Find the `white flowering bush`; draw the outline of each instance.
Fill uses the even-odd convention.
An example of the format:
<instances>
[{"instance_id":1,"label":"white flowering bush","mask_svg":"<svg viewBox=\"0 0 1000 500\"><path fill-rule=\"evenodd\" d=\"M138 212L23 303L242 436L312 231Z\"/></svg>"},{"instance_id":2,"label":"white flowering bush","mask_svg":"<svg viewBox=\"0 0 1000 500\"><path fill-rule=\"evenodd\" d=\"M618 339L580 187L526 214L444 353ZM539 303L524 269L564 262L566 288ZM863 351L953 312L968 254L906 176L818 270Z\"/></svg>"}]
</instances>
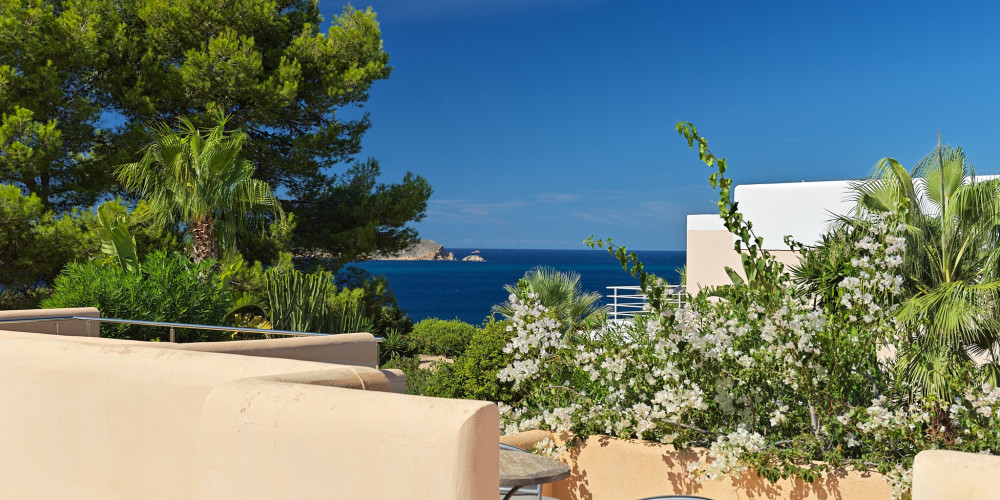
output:
<instances>
[{"instance_id":1,"label":"white flowering bush","mask_svg":"<svg viewBox=\"0 0 1000 500\"><path fill-rule=\"evenodd\" d=\"M875 468L887 476L897 497L907 495L912 457L921 450L936 447L988 453L1000 452L1000 389L987 385L968 387L964 398L948 401L912 397L910 389L897 378L891 359L899 328L893 317L902 281L899 271L905 244L899 219L890 212L843 227L853 244L834 289L826 291L824 301L793 281L789 273L760 247L760 241L730 202L724 160L714 158L692 128L683 130L692 142L697 141L703 159L720 170L712 176L713 186L720 186L720 215L744 247L744 280L703 292L682 305L659 299L667 284L644 271L636 256L606 241L593 244L607 247L640 279L650 299L649 313L637 318L628 331L562 332L559 323L530 293L512 294L511 342L505 348L514 361L499 373L500 381L512 383L523 397L513 405L501 407L502 429L508 433L539 428L584 437L593 433L707 449L707 458L690 466L689 474L704 481L753 471L772 481L795 475L809 482L831 467L850 465L863 470ZM548 442L546 452L558 452Z\"/></svg>"}]
</instances>

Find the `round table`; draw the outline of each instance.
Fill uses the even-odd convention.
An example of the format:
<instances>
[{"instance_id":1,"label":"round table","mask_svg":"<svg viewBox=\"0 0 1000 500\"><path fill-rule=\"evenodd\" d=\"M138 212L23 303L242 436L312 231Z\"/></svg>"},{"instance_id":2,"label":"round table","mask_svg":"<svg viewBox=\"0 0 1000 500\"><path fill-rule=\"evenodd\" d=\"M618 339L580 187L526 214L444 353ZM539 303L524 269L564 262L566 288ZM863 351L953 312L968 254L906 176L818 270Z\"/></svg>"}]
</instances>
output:
<instances>
[{"instance_id":1,"label":"round table","mask_svg":"<svg viewBox=\"0 0 1000 500\"><path fill-rule=\"evenodd\" d=\"M500 475L500 487L512 487L503 500L508 500L520 487L529 485L553 482L568 477L570 473L570 468L562 462L519 450L500 449Z\"/></svg>"}]
</instances>

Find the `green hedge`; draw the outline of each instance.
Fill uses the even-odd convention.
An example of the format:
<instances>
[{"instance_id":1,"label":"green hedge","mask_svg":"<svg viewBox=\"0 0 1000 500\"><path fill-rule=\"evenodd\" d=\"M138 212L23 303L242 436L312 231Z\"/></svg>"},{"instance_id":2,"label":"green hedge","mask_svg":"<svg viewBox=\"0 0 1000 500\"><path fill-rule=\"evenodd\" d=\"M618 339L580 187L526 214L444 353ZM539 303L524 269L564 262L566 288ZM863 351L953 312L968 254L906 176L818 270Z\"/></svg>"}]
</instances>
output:
<instances>
[{"instance_id":1,"label":"green hedge","mask_svg":"<svg viewBox=\"0 0 1000 500\"><path fill-rule=\"evenodd\" d=\"M417 323L410 334L409 338L417 350L422 353L455 357L465 352L477 328L470 324L457 320L443 320L435 318L428 318Z\"/></svg>"},{"instance_id":2,"label":"green hedge","mask_svg":"<svg viewBox=\"0 0 1000 500\"><path fill-rule=\"evenodd\" d=\"M464 398L510 403L519 398L513 390L512 383L501 383L497 375L500 370L512 363L514 355L504 353L503 350L514 334L506 330L511 322L491 320L475 332L462 360L462 380L464 392Z\"/></svg>"},{"instance_id":3,"label":"green hedge","mask_svg":"<svg viewBox=\"0 0 1000 500\"><path fill-rule=\"evenodd\" d=\"M97 307L104 317L214 325L223 325L233 300L225 287L225 279L216 269L213 261L192 264L184 255L177 253L169 255L158 252L148 256L142 263L140 271L128 272L116 265L93 262L71 263L56 277L53 295L41 303L44 308ZM167 341L169 330L161 327L147 327L104 323L101 328L103 337ZM228 335L224 332L177 329L176 336L177 342L187 342L225 339Z\"/></svg>"}]
</instances>

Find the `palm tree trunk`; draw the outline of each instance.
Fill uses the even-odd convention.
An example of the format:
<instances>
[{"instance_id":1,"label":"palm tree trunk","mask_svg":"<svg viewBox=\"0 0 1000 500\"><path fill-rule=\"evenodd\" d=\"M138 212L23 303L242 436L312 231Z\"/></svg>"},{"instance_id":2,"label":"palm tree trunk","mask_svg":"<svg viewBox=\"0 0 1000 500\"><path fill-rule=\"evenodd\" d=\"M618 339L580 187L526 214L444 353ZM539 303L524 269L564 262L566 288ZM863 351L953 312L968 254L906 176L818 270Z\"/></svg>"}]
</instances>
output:
<instances>
[{"instance_id":1,"label":"palm tree trunk","mask_svg":"<svg viewBox=\"0 0 1000 500\"><path fill-rule=\"evenodd\" d=\"M192 222L190 226L190 230L192 237L192 260L195 262L200 262L206 259L217 257L217 252L214 234L214 220L209 216L204 219Z\"/></svg>"}]
</instances>

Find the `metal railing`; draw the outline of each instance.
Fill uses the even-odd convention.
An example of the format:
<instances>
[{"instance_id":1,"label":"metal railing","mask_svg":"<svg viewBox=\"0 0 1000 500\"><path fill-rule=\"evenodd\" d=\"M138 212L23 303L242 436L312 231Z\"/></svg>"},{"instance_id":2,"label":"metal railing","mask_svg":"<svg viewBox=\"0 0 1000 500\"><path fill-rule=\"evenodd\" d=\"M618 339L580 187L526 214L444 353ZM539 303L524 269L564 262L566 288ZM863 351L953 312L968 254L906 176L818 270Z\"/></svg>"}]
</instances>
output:
<instances>
[{"instance_id":1,"label":"metal railing","mask_svg":"<svg viewBox=\"0 0 1000 500\"><path fill-rule=\"evenodd\" d=\"M613 292L605 297L611 300L608 320L628 319L644 312L648 306L648 298L642 291L641 286L606 286ZM667 298L679 306L685 301L686 291L684 285L676 285L667 289Z\"/></svg>"},{"instance_id":2,"label":"metal railing","mask_svg":"<svg viewBox=\"0 0 1000 500\"><path fill-rule=\"evenodd\" d=\"M175 329L179 328L186 329L224 331L246 333L256 333L266 335L313 336L327 336L332 335L327 333L317 333L281 330L194 324L153 321L119 319L114 318L79 316L58 316L31 318L0 319L0 324L47 322L55 322L55 335L59 334L58 321L76 320L85 322L87 336L91 336L91 322L102 322L143 326L149 326L169 328L169 342L175 342ZM376 342L381 342L382 338L376 337Z\"/></svg>"}]
</instances>

